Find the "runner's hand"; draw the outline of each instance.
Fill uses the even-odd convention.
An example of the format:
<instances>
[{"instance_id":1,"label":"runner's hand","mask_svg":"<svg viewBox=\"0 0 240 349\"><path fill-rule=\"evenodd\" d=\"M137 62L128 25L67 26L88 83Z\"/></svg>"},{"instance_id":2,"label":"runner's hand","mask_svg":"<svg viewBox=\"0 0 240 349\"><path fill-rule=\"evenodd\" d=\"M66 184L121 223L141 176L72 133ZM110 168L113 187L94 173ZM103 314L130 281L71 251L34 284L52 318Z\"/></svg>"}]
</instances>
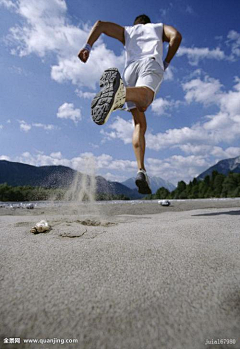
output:
<instances>
[{"instance_id":1,"label":"runner's hand","mask_svg":"<svg viewBox=\"0 0 240 349\"><path fill-rule=\"evenodd\" d=\"M89 52L90 54L89 50L85 49L81 49L78 55L79 58L82 62L86 63L89 57Z\"/></svg>"}]
</instances>

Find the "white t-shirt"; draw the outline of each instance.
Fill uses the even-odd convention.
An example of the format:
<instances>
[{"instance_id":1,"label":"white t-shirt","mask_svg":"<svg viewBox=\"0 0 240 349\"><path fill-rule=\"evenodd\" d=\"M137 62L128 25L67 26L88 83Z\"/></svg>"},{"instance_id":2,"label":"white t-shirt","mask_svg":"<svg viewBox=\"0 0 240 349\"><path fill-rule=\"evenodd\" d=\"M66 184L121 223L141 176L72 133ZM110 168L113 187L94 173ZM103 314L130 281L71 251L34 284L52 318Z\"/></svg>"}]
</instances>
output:
<instances>
[{"instance_id":1,"label":"white t-shirt","mask_svg":"<svg viewBox=\"0 0 240 349\"><path fill-rule=\"evenodd\" d=\"M159 64L164 70L162 57L163 53L163 42L162 38L163 34L163 23L156 23L158 24L150 23L145 24L140 24L132 26L128 26L124 27L125 38L126 60L126 66L135 61L141 59L148 57L154 57Z\"/></svg>"}]
</instances>

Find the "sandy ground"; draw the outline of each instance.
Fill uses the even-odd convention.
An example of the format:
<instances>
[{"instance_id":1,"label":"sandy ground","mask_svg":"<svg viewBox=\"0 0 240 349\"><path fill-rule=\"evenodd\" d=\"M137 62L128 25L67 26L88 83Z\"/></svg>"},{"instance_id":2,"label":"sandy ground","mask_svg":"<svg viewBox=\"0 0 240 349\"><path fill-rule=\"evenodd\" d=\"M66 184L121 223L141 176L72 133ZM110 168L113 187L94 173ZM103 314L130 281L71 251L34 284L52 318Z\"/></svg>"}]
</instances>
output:
<instances>
[{"instance_id":1,"label":"sandy ground","mask_svg":"<svg viewBox=\"0 0 240 349\"><path fill-rule=\"evenodd\" d=\"M1 265L0 332L0 348L33 348L126 349L165 349L240 348L240 200L224 200L218 201L198 200L174 202L170 207L162 207L155 203L121 203L101 205L75 205L59 208L42 208L31 210L21 209L13 210L0 208ZM49 233L34 235L29 232L31 227L41 219L47 219L53 228ZM23 344L23 339L55 339L54 344ZM236 344L205 344L220 339L236 339ZM3 344L3 338L21 338L21 344ZM65 344L55 343L60 340L77 339L77 344Z\"/></svg>"}]
</instances>

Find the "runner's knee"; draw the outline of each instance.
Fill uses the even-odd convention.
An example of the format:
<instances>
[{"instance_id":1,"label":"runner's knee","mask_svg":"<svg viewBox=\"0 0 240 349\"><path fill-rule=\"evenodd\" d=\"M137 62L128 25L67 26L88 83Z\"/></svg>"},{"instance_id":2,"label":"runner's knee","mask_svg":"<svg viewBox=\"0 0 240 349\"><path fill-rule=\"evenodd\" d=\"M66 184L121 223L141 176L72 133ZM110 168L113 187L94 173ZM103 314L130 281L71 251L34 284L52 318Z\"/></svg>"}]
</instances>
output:
<instances>
[{"instance_id":1,"label":"runner's knee","mask_svg":"<svg viewBox=\"0 0 240 349\"><path fill-rule=\"evenodd\" d=\"M148 107L152 102L154 97L154 92L149 88L144 86L143 88L142 86L143 98L143 105L144 103L143 109Z\"/></svg>"}]
</instances>

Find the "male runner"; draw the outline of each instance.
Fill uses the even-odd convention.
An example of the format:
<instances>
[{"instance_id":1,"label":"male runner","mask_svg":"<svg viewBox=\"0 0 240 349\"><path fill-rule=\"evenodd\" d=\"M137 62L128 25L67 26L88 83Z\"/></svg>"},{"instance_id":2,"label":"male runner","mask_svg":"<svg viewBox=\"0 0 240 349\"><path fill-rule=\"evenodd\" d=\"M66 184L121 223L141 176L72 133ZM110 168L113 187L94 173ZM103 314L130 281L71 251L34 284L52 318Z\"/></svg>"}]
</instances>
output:
<instances>
[{"instance_id":1,"label":"male runner","mask_svg":"<svg viewBox=\"0 0 240 349\"><path fill-rule=\"evenodd\" d=\"M125 102L129 111L131 111L135 125L133 135L132 141L138 167L138 171L136 179L136 183L139 193L150 195L151 191L148 178L144 164L145 146L145 134L147 126L146 121L145 112L155 97L163 80L164 70L166 70L170 62L176 53L181 42L182 36L174 27L160 23L155 24L151 22L149 17L145 15L141 15L135 18L134 26L129 26L123 27L117 24L109 22L97 21L90 32L87 42L84 48L80 50L78 56L81 61L87 63L92 46L102 33L119 40L125 46L126 54L126 59L125 68L121 78L117 68L111 68L106 70L103 74L100 80L100 91L94 98L92 102L92 117L94 122L100 125L104 124L108 119L112 111L122 108ZM169 42L168 51L165 60L162 59L163 51L163 42Z\"/></svg>"}]
</instances>

